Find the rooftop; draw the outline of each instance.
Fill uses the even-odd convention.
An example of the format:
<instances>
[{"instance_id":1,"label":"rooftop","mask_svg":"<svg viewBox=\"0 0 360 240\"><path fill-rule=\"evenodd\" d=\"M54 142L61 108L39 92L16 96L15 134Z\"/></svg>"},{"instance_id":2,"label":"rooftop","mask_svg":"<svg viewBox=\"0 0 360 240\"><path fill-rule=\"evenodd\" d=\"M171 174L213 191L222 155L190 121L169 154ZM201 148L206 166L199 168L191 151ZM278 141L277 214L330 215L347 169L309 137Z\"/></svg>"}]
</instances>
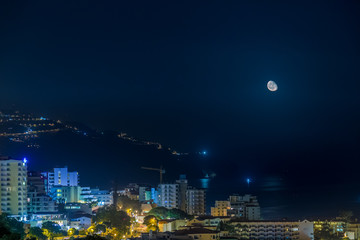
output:
<instances>
[{"instance_id":1,"label":"rooftop","mask_svg":"<svg viewBox=\"0 0 360 240\"><path fill-rule=\"evenodd\" d=\"M209 229L204 228L200 228L200 227L198 228L192 228L181 230L179 230L175 231L175 235L180 235L197 234L214 234L218 233L218 231L214 231Z\"/></svg>"},{"instance_id":2,"label":"rooftop","mask_svg":"<svg viewBox=\"0 0 360 240\"><path fill-rule=\"evenodd\" d=\"M218 218L223 219L230 218L230 216L200 216L195 219L202 221L200 220L212 219L216 219Z\"/></svg>"}]
</instances>

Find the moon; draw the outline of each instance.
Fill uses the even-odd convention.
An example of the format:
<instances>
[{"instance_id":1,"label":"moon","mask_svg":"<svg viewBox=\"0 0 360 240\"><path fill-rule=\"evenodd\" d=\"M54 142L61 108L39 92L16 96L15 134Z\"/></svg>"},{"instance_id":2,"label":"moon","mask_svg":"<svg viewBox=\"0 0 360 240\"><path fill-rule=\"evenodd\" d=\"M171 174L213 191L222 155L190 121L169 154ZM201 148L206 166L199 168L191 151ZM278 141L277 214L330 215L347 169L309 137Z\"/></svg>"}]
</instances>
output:
<instances>
[{"instance_id":1,"label":"moon","mask_svg":"<svg viewBox=\"0 0 360 240\"><path fill-rule=\"evenodd\" d=\"M278 90L278 86L277 85L274 81L270 80L269 82L268 80L267 86L268 90L269 90L273 92L277 91Z\"/></svg>"}]
</instances>

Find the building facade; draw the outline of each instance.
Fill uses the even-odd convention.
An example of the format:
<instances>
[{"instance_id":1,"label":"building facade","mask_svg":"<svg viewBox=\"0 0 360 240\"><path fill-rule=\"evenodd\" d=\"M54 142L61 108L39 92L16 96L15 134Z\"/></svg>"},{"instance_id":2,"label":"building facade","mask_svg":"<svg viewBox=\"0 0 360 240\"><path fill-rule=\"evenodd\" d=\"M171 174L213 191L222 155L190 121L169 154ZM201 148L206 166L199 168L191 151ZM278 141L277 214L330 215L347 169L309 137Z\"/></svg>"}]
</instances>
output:
<instances>
[{"instance_id":1,"label":"building facade","mask_svg":"<svg viewBox=\"0 0 360 240\"><path fill-rule=\"evenodd\" d=\"M160 198L159 196L159 198L158 205L164 207L171 209L172 208L179 208L179 185L177 184L159 184L158 190Z\"/></svg>"},{"instance_id":2,"label":"building facade","mask_svg":"<svg viewBox=\"0 0 360 240\"><path fill-rule=\"evenodd\" d=\"M91 188L89 187L81 187L80 200L80 202L85 203L91 203L95 201L93 195L91 193Z\"/></svg>"},{"instance_id":3,"label":"building facade","mask_svg":"<svg viewBox=\"0 0 360 240\"><path fill-rule=\"evenodd\" d=\"M52 197L52 199L58 203L76 203L81 202L80 195L81 197L81 187L79 186L55 186L51 188L50 197Z\"/></svg>"},{"instance_id":4,"label":"building facade","mask_svg":"<svg viewBox=\"0 0 360 240\"><path fill-rule=\"evenodd\" d=\"M36 172L28 172L28 177L27 204L27 213L30 214L45 213L57 212L57 206L55 202L45 193L45 186L43 177L40 173Z\"/></svg>"},{"instance_id":5,"label":"building facade","mask_svg":"<svg viewBox=\"0 0 360 240\"><path fill-rule=\"evenodd\" d=\"M205 215L205 211L206 211L205 207L206 199L206 194L204 189L199 189L191 188L193 189L188 189L186 192L186 198L187 202L186 207L187 211L186 212L191 215L202 216L200 215Z\"/></svg>"},{"instance_id":6,"label":"building facade","mask_svg":"<svg viewBox=\"0 0 360 240\"><path fill-rule=\"evenodd\" d=\"M6 213L12 215L21 216L25 216L27 213L27 160L17 160L11 159L7 157L0 157L0 186L1 184L0 193L1 197L0 200L0 204L1 208L0 213Z\"/></svg>"},{"instance_id":7,"label":"building facade","mask_svg":"<svg viewBox=\"0 0 360 240\"><path fill-rule=\"evenodd\" d=\"M104 206L113 204L113 196L108 190L92 189L91 188L91 193L95 201L97 201L99 206Z\"/></svg>"},{"instance_id":8,"label":"building facade","mask_svg":"<svg viewBox=\"0 0 360 240\"><path fill-rule=\"evenodd\" d=\"M139 186L139 201L142 202L150 201L151 199L151 187L147 186Z\"/></svg>"},{"instance_id":9,"label":"building facade","mask_svg":"<svg viewBox=\"0 0 360 240\"><path fill-rule=\"evenodd\" d=\"M273 221L250 221L230 222L234 227L235 235L241 239L251 239L255 240L266 239L278 239L301 240L314 240L314 223L306 220L301 222Z\"/></svg>"},{"instance_id":10,"label":"building facade","mask_svg":"<svg viewBox=\"0 0 360 240\"><path fill-rule=\"evenodd\" d=\"M42 174L44 177L44 181L46 189L46 192L49 193L51 192L51 188L55 186L78 186L79 184L79 176L78 172L69 172L67 167L63 167L65 168L54 168L54 170L49 172L43 172Z\"/></svg>"},{"instance_id":11,"label":"building facade","mask_svg":"<svg viewBox=\"0 0 360 240\"><path fill-rule=\"evenodd\" d=\"M229 196L230 208L227 212L228 216L234 217L243 218L247 220L260 220L261 218L260 206L258 202L257 198L258 197L247 194L247 195L242 196L236 195Z\"/></svg>"},{"instance_id":12,"label":"building facade","mask_svg":"<svg viewBox=\"0 0 360 240\"><path fill-rule=\"evenodd\" d=\"M215 201L215 207L211 207L211 215L214 216L227 216L228 214L228 210L230 210L230 201Z\"/></svg>"},{"instance_id":13,"label":"building facade","mask_svg":"<svg viewBox=\"0 0 360 240\"><path fill-rule=\"evenodd\" d=\"M179 209L186 212L187 210L187 196L188 182L186 178L186 175L180 175L180 179L175 182L179 185Z\"/></svg>"}]
</instances>

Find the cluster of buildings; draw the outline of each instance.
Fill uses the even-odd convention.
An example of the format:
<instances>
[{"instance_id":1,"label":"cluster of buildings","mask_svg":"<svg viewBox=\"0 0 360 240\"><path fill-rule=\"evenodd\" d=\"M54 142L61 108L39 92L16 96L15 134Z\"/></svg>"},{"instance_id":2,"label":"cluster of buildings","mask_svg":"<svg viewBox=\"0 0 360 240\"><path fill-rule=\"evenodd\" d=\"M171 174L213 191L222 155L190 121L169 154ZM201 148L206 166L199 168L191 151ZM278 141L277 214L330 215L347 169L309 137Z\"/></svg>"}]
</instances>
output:
<instances>
[{"instance_id":1,"label":"cluster of buildings","mask_svg":"<svg viewBox=\"0 0 360 240\"><path fill-rule=\"evenodd\" d=\"M134 197L140 201L140 203L153 203L158 206L165 207L169 209L175 208L186 212L191 215L205 215L206 211L206 194L205 189L198 189L189 185L185 175L180 175L180 178L174 183L162 183L157 186L157 188L143 185L132 184L129 191L129 187L125 189L125 194L134 199ZM132 194L127 194L130 192Z\"/></svg>"},{"instance_id":2,"label":"cluster of buildings","mask_svg":"<svg viewBox=\"0 0 360 240\"><path fill-rule=\"evenodd\" d=\"M240 218L248 220L260 220L260 206L256 197L248 194L243 196L235 195L230 196L228 201L215 201L215 206L211 208L211 216L229 217Z\"/></svg>"},{"instance_id":3,"label":"cluster of buildings","mask_svg":"<svg viewBox=\"0 0 360 240\"><path fill-rule=\"evenodd\" d=\"M300 221L278 220L251 220L236 218L229 216L200 216L190 220L181 220L167 219L159 221L159 232L143 233L139 239L144 240L161 240L165 239L172 240L242 240L246 239L253 240L275 240L279 239L284 240L314 240L317 234L326 226L328 232L339 239L360 240L360 223L347 222L343 220L336 219L332 220L306 220ZM326 239L323 235L321 239Z\"/></svg>"},{"instance_id":4,"label":"cluster of buildings","mask_svg":"<svg viewBox=\"0 0 360 240\"><path fill-rule=\"evenodd\" d=\"M132 237L135 239L148 240L169 239L190 240L273 239L286 239L313 240L315 230L320 230L326 223L330 228L332 232L346 237L351 240L360 239L360 223L346 223L342 221L266 221L261 219L260 205L256 197L251 195L231 195L227 200L215 201L215 205L211 209L211 214L206 214L206 189L198 189L189 185L185 175L180 175L180 178L173 183L162 183L155 187L144 184L130 184L126 187L116 192L81 186L79 173L75 171L68 171L68 167L60 168L55 168L47 172L41 172L27 171L27 159L17 160L6 157L0 157L0 214L5 213L27 223L31 226L41 226L43 222L48 221L56 222L64 229L74 228L79 229L87 229L91 226L94 213L101 207L113 204L113 197L122 195L139 202L142 209L141 213L132 215L140 226L136 231L142 233L140 237ZM147 232L146 227L143 222L145 214L152 208L157 206L180 209L189 214L195 216L193 219L163 219L158 222L159 232Z\"/></svg>"},{"instance_id":5,"label":"cluster of buildings","mask_svg":"<svg viewBox=\"0 0 360 240\"><path fill-rule=\"evenodd\" d=\"M40 172L28 171L27 166L27 159L19 160L12 159L8 157L0 157L0 214L5 213L20 220L28 223L32 226L41 226L42 222L51 220L56 222L61 226L68 228L87 228L91 225L92 209L90 205L97 207L112 204L113 200L111 192L106 190L93 189L89 187L81 187L79 183L79 176L78 172L69 172L67 167L61 168L55 168L49 172Z\"/></svg>"},{"instance_id":6,"label":"cluster of buildings","mask_svg":"<svg viewBox=\"0 0 360 240\"><path fill-rule=\"evenodd\" d=\"M159 232L155 233L148 233L142 234L141 239L146 240L158 240L162 239L181 240L217 240L221 239L225 240L250 239L269 239L273 240L277 239L306 240L314 240L314 223L306 220L302 221L267 221L261 220L253 221L231 218L233 217L221 217L203 216L190 220L165 220L159 222ZM225 225L228 227L221 227L221 225Z\"/></svg>"},{"instance_id":7,"label":"cluster of buildings","mask_svg":"<svg viewBox=\"0 0 360 240\"><path fill-rule=\"evenodd\" d=\"M6 157L0 157L0 172L1 176L0 181L1 186L0 191L1 196L0 201L0 213L6 213L19 219L29 221L34 221L36 225L44 219L54 219L63 224L79 217L79 216L88 217L90 222L92 210L89 206L96 208L113 204L113 192L108 190L101 190L97 188L84 187L80 185L80 180L79 173L75 171L69 171L67 167L59 168L55 168L47 172L43 172L27 171L27 159L17 160ZM124 195L134 200L138 200L140 204L165 207L169 209L176 208L195 216L202 216L206 215L206 189L199 189L189 185L185 175L180 175L180 178L173 183L162 183L155 187L144 184L130 184L122 190L117 191L117 195ZM258 203L256 197L250 195L240 196L233 195L229 197L228 201L216 201L215 207L211 208L211 216L218 216L241 217L250 220L256 220L260 219L260 208Z\"/></svg>"},{"instance_id":8,"label":"cluster of buildings","mask_svg":"<svg viewBox=\"0 0 360 240\"><path fill-rule=\"evenodd\" d=\"M1 176L0 181L0 213L6 213L20 220L28 222L32 225L39 226L45 221L51 220L57 222L60 226L74 227L79 221L88 223L84 224L84 228L91 225L91 213L99 207L113 204L113 192L108 190L101 190L97 188L84 187L80 185L80 180L79 173L75 171L69 171L67 167L59 168L55 168L47 172L41 172L29 171L27 168L27 159L17 160L6 157L0 157L0 172ZM199 189L189 186L185 175L181 175L179 180L174 183L159 184L156 188L145 184L129 184L125 189L117 191L117 195L124 195L146 206L158 206L181 209L191 215L205 215L206 211L206 194L204 189Z\"/></svg>"}]
</instances>

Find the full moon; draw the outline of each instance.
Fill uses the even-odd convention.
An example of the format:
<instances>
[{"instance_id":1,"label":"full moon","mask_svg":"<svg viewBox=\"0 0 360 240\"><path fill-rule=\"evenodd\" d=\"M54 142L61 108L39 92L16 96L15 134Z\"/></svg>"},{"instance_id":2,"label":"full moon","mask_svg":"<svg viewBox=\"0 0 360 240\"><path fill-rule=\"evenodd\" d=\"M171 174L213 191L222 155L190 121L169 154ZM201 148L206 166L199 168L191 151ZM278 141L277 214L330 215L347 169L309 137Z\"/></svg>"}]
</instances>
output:
<instances>
[{"instance_id":1,"label":"full moon","mask_svg":"<svg viewBox=\"0 0 360 240\"><path fill-rule=\"evenodd\" d=\"M267 86L268 90L273 91L273 92L278 90L278 86L277 85L274 81L270 80L269 82L268 80Z\"/></svg>"}]
</instances>

